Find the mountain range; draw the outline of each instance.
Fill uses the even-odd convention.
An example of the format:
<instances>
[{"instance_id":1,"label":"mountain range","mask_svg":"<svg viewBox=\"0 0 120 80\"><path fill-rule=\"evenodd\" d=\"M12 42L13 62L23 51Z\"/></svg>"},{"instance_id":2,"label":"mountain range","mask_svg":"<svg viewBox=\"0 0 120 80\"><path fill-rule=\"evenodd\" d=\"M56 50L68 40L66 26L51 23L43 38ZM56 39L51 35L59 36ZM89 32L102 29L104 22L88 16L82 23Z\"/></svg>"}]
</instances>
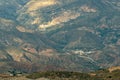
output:
<instances>
[{"instance_id":1,"label":"mountain range","mask_svg":"<svg viewBox=\"0 0 120 80\"><path fill-rule=\"evenodd\" d=\"M0 0L0 71L1 73L9 71L10 69L14 69L25 72L48 71L60 70L61 71L80 71L85 72L92 71L113 66L119 66L120 64L120 8L120 0Z\"/></svg>"}]
</instances>

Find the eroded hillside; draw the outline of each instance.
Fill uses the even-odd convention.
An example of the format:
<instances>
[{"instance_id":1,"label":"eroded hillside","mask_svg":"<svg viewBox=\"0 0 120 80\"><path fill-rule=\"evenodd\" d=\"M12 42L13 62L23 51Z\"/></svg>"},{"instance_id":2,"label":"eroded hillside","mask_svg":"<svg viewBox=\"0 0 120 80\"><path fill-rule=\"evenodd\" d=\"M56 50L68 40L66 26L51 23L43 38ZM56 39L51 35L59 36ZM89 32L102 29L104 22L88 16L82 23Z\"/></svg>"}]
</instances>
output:
<instances>
[{"instance_id":1,"label":"eroded hillside","mask_svg":"<svg viewBox=\"0 0 120 80\"><path fill-rule=\"evenodd\" d=\"M85 72L88 71L92 71L98 69L102 67L103 68L120 65L120 29L120 15L119 17L120 9L120 0L64 0L25 0L27 1L21 0L0 0L0 65L0 71L3 72L7 71L12 68L16 68L18 70L28 72L47 70L62 70L81 71Z\"/></svg>"}]
</instances>

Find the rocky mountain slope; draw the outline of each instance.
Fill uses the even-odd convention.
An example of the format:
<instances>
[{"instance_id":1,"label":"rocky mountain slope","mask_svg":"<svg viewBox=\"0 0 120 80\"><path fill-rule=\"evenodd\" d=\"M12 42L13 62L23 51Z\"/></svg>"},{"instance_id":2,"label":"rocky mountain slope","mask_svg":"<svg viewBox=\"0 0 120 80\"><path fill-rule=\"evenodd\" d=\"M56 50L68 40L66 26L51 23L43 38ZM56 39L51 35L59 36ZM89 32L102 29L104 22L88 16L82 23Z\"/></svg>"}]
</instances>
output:
<instances>
[{"instance_id":1,"label":"rocky mountain slope","mask_svg":"<svg viewBox=\"0 0 120 80\"><path fill-rule=\"evenodd\" d=\"M0 72L4 72L14 68L21 71L25 72L29 72L47 70L60 70L81 71L85 71L83 72L95 70L97 69L120 65L120 22L120 15L119 17L120 9L120 0L0 0Z\"/></svg>"}]
</instances>

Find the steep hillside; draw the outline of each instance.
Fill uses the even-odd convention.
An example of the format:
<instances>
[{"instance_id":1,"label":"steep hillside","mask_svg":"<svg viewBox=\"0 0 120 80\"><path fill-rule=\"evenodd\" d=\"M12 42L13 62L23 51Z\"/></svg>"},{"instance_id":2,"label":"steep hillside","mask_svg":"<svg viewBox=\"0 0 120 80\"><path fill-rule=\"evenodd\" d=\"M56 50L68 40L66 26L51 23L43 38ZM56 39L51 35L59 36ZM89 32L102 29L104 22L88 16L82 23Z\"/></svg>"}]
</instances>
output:
<instances>
[{"instance_id":1,"label":"steep hillside","mask_svg":"<svg viewBox=\"0 0 120 80\"><path fill-rule=\"evenodd\" d=\"M120 15L119 17L120 9L120 0L0 0L0 72L4 72L9 70L12 68L25 72L30 72L46 70L56 70L79 71L84 71L82 72L97 70L95 69L103 68L120 65L120 22Z\"/></svg>"}]
</instances>

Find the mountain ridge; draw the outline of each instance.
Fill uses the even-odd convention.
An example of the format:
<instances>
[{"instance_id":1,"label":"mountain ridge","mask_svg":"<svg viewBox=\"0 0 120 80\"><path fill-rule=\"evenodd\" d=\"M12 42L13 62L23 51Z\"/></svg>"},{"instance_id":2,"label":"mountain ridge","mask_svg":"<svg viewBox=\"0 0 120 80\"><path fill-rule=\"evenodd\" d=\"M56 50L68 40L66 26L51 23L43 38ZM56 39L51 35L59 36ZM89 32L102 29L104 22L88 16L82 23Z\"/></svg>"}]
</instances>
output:
<instances>
[{"instance_id":1,"label":"mountain ridge","mask_svg":"<svg viewBox=\"0 0 120 80\"><path fill-rule=\"evenodd\" d=\"M5 0L6 1L0 0L1 3L0 6L0 56L1 54L0 60L1 66L0 64L1 72L7 71L12 68L15 68L22 71L31 72L43 70L64 70L83 71L83 72L96 70L97 69L120 65L120 29L119 31L120 26L119 22L120 20L119 12L120 12L119 0L112 1L106 0L107 1L101 0L65 0L67 1L61 0L26 0L28 1L20 0L11 0L13 1ZM5 65L9 66L4 69L3 68Z\"/></svg>"}]
</instances>

